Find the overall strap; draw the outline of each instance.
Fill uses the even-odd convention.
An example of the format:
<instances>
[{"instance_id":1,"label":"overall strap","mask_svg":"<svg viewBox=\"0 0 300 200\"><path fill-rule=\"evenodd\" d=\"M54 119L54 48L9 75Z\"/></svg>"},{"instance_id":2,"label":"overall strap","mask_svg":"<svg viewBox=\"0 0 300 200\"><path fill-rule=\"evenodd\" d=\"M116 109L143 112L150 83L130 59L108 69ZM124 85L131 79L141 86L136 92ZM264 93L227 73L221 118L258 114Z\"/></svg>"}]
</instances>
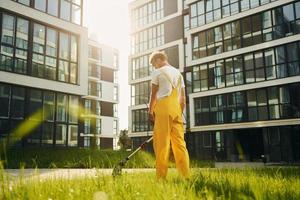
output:
<instances>
[{"instance_id":1,"label":"overall strap","mask_svg":"<svg viewBox=\"0 0 300 200\"><path fill-rule=\"evenodd\" d=\"M177 88L181 88L178 86L181 86L181 76L179 76L178 81L178 85L176 86L174 85L171 79L165 72L161 70L161 72L167 79L172 86L173 90L175 88L179 89Z\"/></svg>"}]
</instances>

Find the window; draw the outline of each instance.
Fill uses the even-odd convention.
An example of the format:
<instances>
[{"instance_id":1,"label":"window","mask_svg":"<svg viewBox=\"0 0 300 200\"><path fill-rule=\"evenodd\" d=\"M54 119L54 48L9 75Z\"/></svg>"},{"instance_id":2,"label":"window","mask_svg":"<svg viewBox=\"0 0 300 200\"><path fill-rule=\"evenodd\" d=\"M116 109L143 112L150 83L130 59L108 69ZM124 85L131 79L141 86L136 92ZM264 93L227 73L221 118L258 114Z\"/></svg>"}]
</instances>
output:
<instances>
[{"instance_id":1,"label":"window","mask_svg":"<svg viewBox=\"0 0 300 200\"><path fill-rule=\"evenodd\" d=\"M91 134L91 129L90 131L91 126L90 128L91 124L90 119L86 118L84 121L84 134Z\"/></svg>"},{"instance_id":2,"label":"window","mask_svg":"<svg viewBox=\"0 0 300 200\"><path fill-rule=\"evenodd\" d=\"M143 82L135 84L131 86L131 105L144 105L149 101L149 97L148 96L150 92L150 82L148 81L144 82Z\"/></svg>"},{"instance_id":3,"label":"window","mask_svg":"<svg viewBox=\"0 0 300 200\"><path fill-rule=\"evenodd\" d=\"M27 57L28 41L29 25L29 21L25 20L21 18L17 18L16 38L16 43L15 58L15 62L14 71L18 73L25 74L27 73Z\"/></svg>"},{"instance_id":4,"label":"window","mask_svg":"<svg viewBox=\"0 0 300 200\"><path fill-rule=\"evenodd\" d=\"M68 82L69 80L69 63L66 61L60 60L59 63L58 79L59 80L64 82Z\"/></svg>"},{"instance_id":5,"label":"window","mask_svg":"<svg viewBox=\"0 0 300 200\"><path fill-rule=\"evenodd\" d=\"M290 4L272 9L273 10L266 11L240 19L227 24L208 29L192 35L192 40L193 60L219 54L223 52L230 51L263 43L264 41L268 41L300 33L300 28L295 24L300 24L300 20L296 21L296 15L294 9L294 3L290 3ZM227 7L232 12L233 12L238 2L237 1L233 2L226 1L222 1L223 11L223 18ZM251 2L251 8L258 6L260 1L246 1ZM207 9L206 14L206 21L208 24L207 17L210 12ZM241 1L242 8L244 7L245 1ZM213 34L216 40L212 43ZM197 12L197 7L192 7L191 10L196 9ZM211 6L209 2L209 10ZM198 2L191 5L196 5ZM224 34L218 34L222 32Z\"/></svg>"},{"instance_id":6,"label":"window","mask_svg":"<svg viewBox=\"0 0 300 200\"><path fill-rule=\"evenodd\" d=\"M14 43L15 21L15 17L5 14L3 14L2 17L2 27L1 46L1 63L0 67L2 70L11 71L12 71L13 63L13 47Z\"/></svg>"},{"instance_id":7,"label":"window","mask_svg":"<svg viewBox=\"0 0 300 200\"><path fill-rule=\"evenodd\" d=\"M44 123L43 127L42 140L42 145L46 145L53 144L53 142L54 136L53 138L54 132L54 124L52 123Z\"/></svg>"},{"instance_id":8,"label":"window","mask_svg":"<svg viewBox=\"0 0 300 200\"><path fill-rule=\"evenodd\" d=\"M46 0L35 0L34 3L35 3L34 7L39 10L45 12L46 10Z\"/></svg>"},{"instance_id":9,"label":"window","mask_svg":"<svg viewBox=\"0 0 300 200\"><path fill-rule=\"evenodd\" d=\"M29 94L29 115L28 113L30 121L31 120L38 121L42 121L43 117L42 115L43 111L43 106L42 102L43 98L42 95L42 91L40 90L31 89Z\"/></svg>"},{"instance_id":10,"label":"window","mask_svg":"<svg viewBox=\"0 0 300 200\"><path fill-rule=\"evenodd\" d=\"M268 88L268 96L269 112L269 118L272 119L278 119L280 118L279 107L279 92L277 87L270 87L272 88Z\"/></svg>"},{"instance_id":11,"label":"window","mask_svg":"<svg viewBox=\"0 0 300 200\"><path fill-rule=\"evenodd\" d=\"M135 132L140 132L152 130L152 128L153 128L148 119L147 109L140 109L138 110L133 110L132 113L132 131Z\"/></svg>"},{"instance_id":12,"label":"window","mask_svg":"<svg viewBox=\"0 0 300 200\"><path fill-rule=\"evenodd\" d=\"M58 4L59 0L48 0L47 3L48 3L47 6L47 13L54 16L58 16Z\"/></svg>"},{"instance_id":13,"label":"window","mask_svg":"<svg viewBox=\"0 0 300 200\"><path fill-rule=\"evenodd\" d=\"M81 7L75 4L72 4L72 22L79 25L81 24Z\"/></svg>"},{"instance_id":14,"label":"window","mask_svg":"<svg viewBox=\"0 0 300 200\"><path fill-rule=\"evenodd\" d=\"M262 13L262 19L263 35L263 40L265 41L269 41L273 39L272 30L272 22L271 11L267 11Z\"/></svg>"},{"instance_id":15,"label":"window","mask_svg":"<svg viewBox=\"0 0 300 200\"><path fill-rule=\"evenodd\" d=\"M193 88L193 92L203 91L208 89L210 90L224 87L225 81L226 78L226 86L240 85L246 83L250 83L269 80L282 78L283 77L294 76L300 74L298 48L298 43L295 42L279 46L237 56L220 60L213 62L200 65L202 66L197 65L193 67L193 78L192 82Z\"/></svg>"},{"instance_id":16,"label":"window","mask_svg":"<svg viewBox=\"0 0 300 200\"><path fill-rule=\"evenodd\" d=\"M202 134L203 138L203 147L207 148L212 147L212 137L211 133L204 133Z\"/></svg>"},{"instance_id":17,"label":"window","mask_svg":"<svg viewBox=\"0 0 300 200\"><path fill-rule=\"evenodd\" d=\"M257 52L254 54L255 64L255 72L256 82L263 81L265 80L265 72L263 60L264 56L263 58L263 53L261 52Z\"/></svg>"},{"instance_id":18,"label":"window","mask_svg":"<svg viewBox=\"0 0 300 200\"><path fill-rule=\"evenodd\" d=\"M68 146L77 146L78 140L78 126L73 125L69 125L68 130Z\"/></svg>"},{"instance_id":19,"label":"window","mask_svg":"<svg viewBox=\"0 0 300 200\"><path fill-rule=\"evenodd\" d=\"M44 120L52 122L54 121L55 105L55 94L52 92L46 91L48 92L44 92Z\"/></svg>"},{"instance_id":20,"label":"window","mask_svg":"<svg viewBox=\"0 0 300 200\"><path fill-rule=\"evenodd\" d=\"M76 124L78 123L79 107L79 100L77 96L69 96L69 122L72 123Z\"/></svg>"},{"instance_id":21,"label":"window","mask_svg":"<svg viewBox=\"0 0 300 200\"><path fill-rule=\"evenodd\" d=\"M247 91L247 95L248 109L248 119L249 121L253 121L257 120L257 115L258 117L256 106L257 108L256 92L255 90L249 90L251 91Z\"/></svg>"},{"instance_id":22,"label":"window","mask_svg":"<svg viewBox=\"0 0 300 200\"><path fill-rule=\"evenodd\" d=\"M70 47L69 43L70 44L69 38L70 39L68 34L64 33L60 33L60 41L59 39L60 44L59 53L59 57L63 59L67 59L68 61L70 52L69 45Z\"/></svg>"},{"instance_id":23,"label":"window","mask_svg":"<svg viewBox=\"0 0 300 200\"><path fill-rule=\"evenodd\" d=\"M267 98L267 94L265 89L261 89L257 90L257 97L258 113L258 119L261 120L266 120L268 119L268 115Z\"/></svg>"},{"instance_id":24,"label":"window","mask_svg":"<svg viewBox=\"0 0 300 200\"><path fill-rule=\"evenodd\" d=\"M90 58L100 61L101 59L101 49L96 47L90 46L89 47L89 58Z\"/></svg>"},{"instance_id":25,"label":"window","mask_svg":"<svg viewBox=\"0 0 300 200\"><path fill-rule=\"evenodd\" d=\"M34 51L32 58L32 74L35 76L39 77L43 77L44 75L44 64L45 60L44 56L45 52L45 35L46 29L45 31L45 26L38 24L34 24L33 43L33 53Z\"/></svg>"},{"instance_id":26,"label":"window","mask_svg":"<svg viewBox=\"0 0 300 200\"><path fill-rule=\"evenodd\" d=\"M101 134L101 119L96 119L95 132L95 134L99 134L97 135Z\"/></svg>"},{"instance_id":27,"label":"window","mask_svg":"<svg viewBox=\"0 0 300 200\"><path fill-rule=\"evenodd\" d=\"M18 2L25 5L29 6L30 4L30 0L17 0L17 2Z\"/></svg>"},{"instance_id":28,"label":"window","mask_svg":"<svg viewBox=\"0 0 300 200\"><path fill-rule=\"evenodd\" d=\"M57 33L54 29L48 28L47 27L47 31L46 48L46 61L45 74L45 78L53 80L57 79L56 78L56 70L57 44L57 37L58 37Z\"/></svg>"},{"instance_id":29,"label":"window","mask_svg":"<svg viewBox=\"0 0 300 200\"><path fill-rule=\"evenodd\" d=\"M164 5L163 0L156 0L152 1L148 2L150 3L145 4L142 6L133 10L132 13L132 19L133 25L132 23L133 28L140 28L150 23L152 23L162 18L163 17Z\"/></svg>"},{"instance_id":30,"label":"window","mask_svg":"<svg viewBox=\"0 0 300 200\"><path fill-rule=\"evenodd\" d=\"M78 39L76 35L72 35L67 33L59 32L53 28L47 27L41 24L35 23L19 17L16 17L3 13L2 18L1 46L0 55L0 70L9 71L22 74L26 74L41 78L63 81L68 83L77 84L78 70ZM27 48L32 46L31 51ZM29 26L33 26L30 31ZM33 63L30 65L27 63Z\"/></svg>"},{"instance_id":31,"label":"window","mask_svg":"<svg viewBox=\"0 0 300 200\"><path fill-rule=\"evenodd\" d=\"M60 9L60 17L65 20L70 21L71 13L70 15L71 10L71 6L70 2L69 2L66 0L61 0Z\"/></svg>"},{"instance_id":32,"label":"window","mask_svg":"<svg viewBox=\"0 0 300 200\"><path fill-rule=\"evenodd\" d=\"M67 95L63 94L57 94L57 106L56 111L57 115L56 116L56 120L62 122L66 122L67 120L67 101L68 103L67 98L68 100Z\"/></svg>"},{"instance_id":33,"label":"window","mask_svg":"<svg viewBox=\"0 0 300 200\"><path fill-rule=\"evenodd\" d=\"M3 117L8 118L9 116L10 94L10 87L8 85L0 84L0 103L2 106L2 108L0 110L0 117Z\"/></svg>"},{"instance_id":34,"label":"window","mask_svg":"<svg viewBox=\"0 0 300 200\"><path fill-rule=\"evenodd\" d=\"M287 76L286 57L285 50L284 46L278 46L280 47L276 47L275 50L276 66L277 76L278 78L282 78Z\"/></svg>"},{"instance_id":35,"label":"window","mask_svg":"<svg viewBox=\"0 0 300 200\"><path fill-rule=\"evenodd\" d=\"M96 103L96 110L95 114L99 116L101 115L101 102L99 101L94 102Z\"/></svg>"},{"instance_id":36,"label":"window","mask_svg":"<svg viewBox=\"0 0 300 200\"><path fill-rule=\"evenodd\" d=\"M276 71L274 50L272 49L268 49L264 51L264 60L266 67L266 74L267 80L274 79L276 78Z\"/></svg>"},{"instance_id":37,"label":"window","mask_svg":"<svg viewBox=\"0 0 300 200\"><path fill-rule=\"evenodd\" d=\"M117 132L118 130L118 122L119 121L115 120L113 122L113 134L116 135L119 133Z\"/></svg>"},{"instance_id":38,"label":"window","mask_svg":"<svg viewBox=\"0 0 300 200\"><path fill-rule=\"evenodd\" d=\"M287 49L288 49L287 53L287 57L288 67L289 76L299 75L300 74L299 59L299 54L296 52L299 52L299 49L297 44L295 43L289 43L291 44L287 44Z\"/></svg>"},{"instance_id":39,"label":"window","mask_svg":"<svg viewBox=\"0 0 300 200\"><path fill-rule=\"evenodd\" d=\"M56 127L56 145L58 145L65 146L67 141L66 138L67 140L66 136L67 138L67 126L63 124L58 124Z\"/></svg>"},{"instance_id":40,"label":"window","mask_svg":"<svg viewBox=\"0 0 300 200\"><path fill-rule=\"evenodd\" d=\"M24 102L25 104L25 89L21 87L13 87L12 90L12 98L10 107L11 111L11 118L18 119L23 119L24 117L24 113L25 107Z\"/></svg>"},{"instance_id":41,"label":"window","mask_svg":"<svg viewBox=\"0 0 300 200\"><path fill-rule=\"evenodd\" d=\"M118 117L118 104L113 104L114 115L112 116L117 117Z\"/></svg>"},{"instance_id":42,"label":"window","mask_svg":"<svg viewBox=\"0 0 300 200\"><path fill-rule=\"evenodd\" d=\"M165 43L164 38L164 24L161 24L154 26L147 29L139 32L134 35L133 34L132 42L132 46L133 54L148 50L162 45Z\"/></svg>"}]
</instances>

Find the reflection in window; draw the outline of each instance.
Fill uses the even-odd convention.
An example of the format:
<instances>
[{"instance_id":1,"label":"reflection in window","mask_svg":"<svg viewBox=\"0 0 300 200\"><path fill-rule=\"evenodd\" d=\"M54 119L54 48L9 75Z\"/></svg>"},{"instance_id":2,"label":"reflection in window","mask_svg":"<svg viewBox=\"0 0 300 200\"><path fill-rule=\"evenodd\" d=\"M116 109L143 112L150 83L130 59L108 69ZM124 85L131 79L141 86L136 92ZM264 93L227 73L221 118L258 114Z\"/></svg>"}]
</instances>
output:
<instances>
[{"instance_id":1,"label":"reflection in window","mask_svg":"<svg viewBox=\"0 0 300 200\"><path fill-rule=\"evenodd\" d=\"M44 120L52 122L54 121L55 105L55 94L52 92L46 91L48 92L44 92L44 109L43 107L44 111L43 113L44 115Z\"/></svg>"},{"instance_id":2,"label":"reflection in window","mask_svg":"<svg viewBox=\"0 0 300 200\"><path fill-rule=\"evenodd\" d=\"M79 100L77 96L69 96L69 121L70 123L74 123L77 124L78 122L78 118L79 104Z\"/></svg>"},{"instance_id":3,"label":"reflection in window","mask_svg":"<svg viewBox=\"0 0 300 200\"><path fill-rule=\"evenodd\" d=\"M67 95L63 94L57 94L57 108L56 113L57 111L56 120L62 122L66 122L67 116Z\"/></svg>"},{"instance_id":4,"label":"reflection in window","mask_svg":"<svg viewBox=\"0 0 300 200\"><path fill-rule=\"evenodd\" d=\"M70 21L71 13L70 15L71 10L71 6L70 2L69 2L65 0L61 0L60 9L60 18L64 19L65 20Z\"/></svg>"},{"instance_id":5,"label":"reflection in window","mask_svg":"<svg viewBox=\"0 0 300 200\"><path fill-rule=\"evenodd\" d=\"M25 104L25 89L21 87L13 87L12 90L11 110L11 114L10 112L11 118L18 119L23 119L24 117L24 113L25 107L24 102Z\"/></svg>"},{"instance_id":6,"label":"reflection in window","mask_svg":"<svg viewBox=\"0 0 300 200\"><path fill-rule=\"evenodd\" d=\"M63 124L58 124L56 127L56 145L60 145L65 146L67 141L66 142L67 132L67 126Z\"/></svg>"},{"instance_id":7,"label":"reflection in window","mask_svg":"<svg viewBox=\"0 0 300 200\"><path fill-rule=\"evenodd\" d=\"M59 0L48 0L47 3L48 1L47 8L47 13L54 16L58 16L58 4Z\"/></svg>"},{"instance_id":8,"label":"reflection in window","mask_svg":"<svg viewBox=\"0 0 300 200\"><path fill-rule=\"evenodd\" d=\"M46 10L46 0L34 0L34 7L39 10L45 12Z\"/></svg>"},{"instance_id":9,"label":"reflection in window","mask_svg":"<svg viewBox=\"0 0 300 200\"><path fill-rule=\"evenodd\" d=\"M69 80L69 63L66 61L64 61L60 60L59 63L58 76L58 80L65 82L68 82Z\"/></svg>"},{"instance_id":10,"label":"reflection in window","mask_svg":"<svg viewBox=\"0 0 300 200\"><path fill-rule=\"evenodd\" d=\"M69 52L70 54L69 46L70 42L69 39L69 35L65 33L60 33L60 38L59 42L60 42L59 54L60 58L65 59L69 59Z\"/></svg>"},{"instance_id":11,"label":"reflection in window","mask_svg":"<svg viewBox=\"0 0 300 200\"><path fill-rule=\"evenodd\" d=\"M9 114L9 110L10 94L10 87L8 85L0 84L0 105L2 105L2 108L0 110L0 117L3 117L8 118Z\"/></svg>"}]
</instances>

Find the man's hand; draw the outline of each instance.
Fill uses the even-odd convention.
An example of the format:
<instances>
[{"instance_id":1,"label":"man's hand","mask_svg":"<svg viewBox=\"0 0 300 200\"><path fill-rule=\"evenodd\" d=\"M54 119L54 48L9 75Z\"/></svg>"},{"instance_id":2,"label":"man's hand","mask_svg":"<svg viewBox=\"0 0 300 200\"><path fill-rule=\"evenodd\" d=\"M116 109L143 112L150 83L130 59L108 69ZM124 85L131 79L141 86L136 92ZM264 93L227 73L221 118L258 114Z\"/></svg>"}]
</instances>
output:
<instances>
[{"instance_id":1,"label":"man's hand","mask_svg":"<svg viewBox=\"0 0 300 200\"><path fill-rule=\"evenodd\" d=\"M153 124L154 124L155 118L155 116L153 112L149 112L148 114L150 122Z\"/></svg>"}]
</instances>

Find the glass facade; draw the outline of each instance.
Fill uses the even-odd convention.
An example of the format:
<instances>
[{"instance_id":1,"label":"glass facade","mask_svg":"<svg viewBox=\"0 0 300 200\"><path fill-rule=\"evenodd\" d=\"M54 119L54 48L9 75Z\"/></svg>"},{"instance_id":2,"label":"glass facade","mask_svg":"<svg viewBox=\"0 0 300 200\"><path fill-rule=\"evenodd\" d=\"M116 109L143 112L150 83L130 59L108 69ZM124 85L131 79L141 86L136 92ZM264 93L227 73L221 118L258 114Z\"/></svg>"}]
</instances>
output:
<instances>
[{"instance_id":1,"label":"glass facade","mask_svg":"<svg viewBox=\"0 0 300 200\"><path fill-rule=\"evenodd\" d=\"M143 78L149 76L153 70L153 68L149 63L149 58L150 54L146 55L145 55L135 58L133 58L131 59L132 63L132 77L133 81L135 79Z\"/></svg>"},{"instance_id":2,"label":"glass facade","mask_svg":"<svg viewBox=\"0 0 300 200\"><path fill-rule=\"evenodd\" d=\"M209 90L228 87L238 85L242 85L257 82L271 80L300 75L300 42L294 42L262 50L248 53L229 58L224 59L199 65L193 67L192 86L192 91L196 92Z\"/></svg>"},{"instance_id":3,"label":"glass facade","mask_svg":"<svg viewBox=\"0 0 300 200\"><path fill-rule=\"evenodd\" d=\"M247 17L216 27L192 35L192 59L198 59L242 48L281 38L300 33L300 10L298 9L300 2L293 3L282 6Z\"/></svg>"},{"instance_id":4,"label":"glass facade","mask_svg":"<svg viewBox=\"0 0 300 200\"><path fill-rule=\"evenodd\" d=\"M257 89L223 94L212 96L197 98L195 98L195 126L218 124L231 123L255 121L298 118L300 117L300 96L299 98L300 87L299 83Z\"/></svg>"},{"instance_id":5,"label":"glass facade","mask_svg":"<svg viewBox=\"0 0 300 200\"><path fill-rule=\"evenodd\" d=\"M285 162L289 163L298 162L300 159L300 154L299 150L300 138L299 134L300 128L300 125L291 126L280 126L257 128L239 129L215 131L210 131L196 132L192 134L186 134L186 141L188 150L191 157L203 160L227 161L240 162L238 161L262 162L266 161L267 162ZM244 152L241 154L240 148Z\"/></svg>"},{"instance_id":6,"label":"glass facade","mask_svg":"<svg viewBox=\"0 0 300 200\"><path fill-rule=\"evenodd\" d=\"M97 82L89 81L88 86L88 95L95 96L101 98L102 96L102 84Z\"/></svg>"},{"instance_id":7,"label":"glass facade","mask_svg":"<svg viewBox=\"0 0 300 200\"><path fill-rule=\"evenodd\" d=\"M12 0L24 5L29 6L35 9L48 14L73 23L76 24L81 25L82 23L82 0Z\"/></svg>"},{"instance_id":8,"label":"glass facade","mask_svg":"<svg viewBox=\"0 0 300 200\"><path fill-rule=\"evenodd\" d=\"M10 144L14 145L14 139L17 139L24 144L45 145L77 146L78 136L78 121L79 97L71 95L38 89L28 88L6 84L0 84L0 102L5 105L5 109L1 109L0 116L0 138L8 138ZM28 133L24 132L23 138L13 138L16 136L15 131L20 125L24 125L25 122L34 128Z\"/></svg>"},{"instance_id":9,"label":"glass facade","mask_svg":"<svg viewBox=\"0 0 300 200\"><path fill-rule=\"evenodd\" d=\"M132 132L139 132L150 131L154 128L148 119L148 110L146 109L140 109L138 110L133 110L132 113Z\"/></svg>"},{"instance_id":10,"label":"glass facade","mask_svg":"<svg viewBox=\"0 0 300 200\"><path fill-rule=\"evenodd\" d=\"M277 0L202 0L197 2L190 5L190 20L191 28L199 27L199 26L213 22L218 20L250 9L260 6Z\"/></svg>"},{"instance_id":11,"label":"glass facade","mask_svg":"<svg viewBox=\"0 0 300 200\"><path fill-rule=\"evenodd\" d=\"M75 35L65 32L60 31L32 21L5 13L0 13L2 16L1 29L2 35L1 33L0 70L38 77L51 80L55 80L73 84L77 84L78 70L78 39ZM29 29L30 25L34 28Z\"/></svg>"},{"instance_id":12,"label":"glass facade","mask_svg":"<svg viewBox=\"0 0 300 200\"><path fill-rule=\"evenodd\" d=\"M102 52L100 48L92 46L89 45L88 56L88 57L96 60L101 61L102 56Z\"/></svg>"},{"instance_id":13,"label":"glass facade","mask_svg":"<svg viewBox=\"0 0 300 200\"><path fill-rule=\"evenodd\" d=\"M150 24L164 17L163 14L164 9L163 0L155 0L143 5L133 10L131 18L133 28L140 28L148 24Z\"/></svg>"},{"instance_id":14,"label":"glass facade","mask_svg":"<svg viewBox=\"0 0 300 200\"><path fill-rule=\"evenodd\" d=\"M165 43L164 34L164 24L160 24L155 26L154 26L147 29L134 34L132 37L131 41L132 43L131 48L132 46L132 54L137 54L135 53L143 52L150 49L161 46L162 45Z\"/></svg>"},{"instance_id":15,"label":"glass facade","mask_svg":"<svg viewBox=\"0 0 300 200\"><path fill-rule=\"evenodd\" d=\"M137 105L144 105L148 103L149 102L150 86L150 82L148 81L144 82L141 82L136 84L132 84L131 87L131 104L132 106Z\"/></svg>"}]
</instances>

